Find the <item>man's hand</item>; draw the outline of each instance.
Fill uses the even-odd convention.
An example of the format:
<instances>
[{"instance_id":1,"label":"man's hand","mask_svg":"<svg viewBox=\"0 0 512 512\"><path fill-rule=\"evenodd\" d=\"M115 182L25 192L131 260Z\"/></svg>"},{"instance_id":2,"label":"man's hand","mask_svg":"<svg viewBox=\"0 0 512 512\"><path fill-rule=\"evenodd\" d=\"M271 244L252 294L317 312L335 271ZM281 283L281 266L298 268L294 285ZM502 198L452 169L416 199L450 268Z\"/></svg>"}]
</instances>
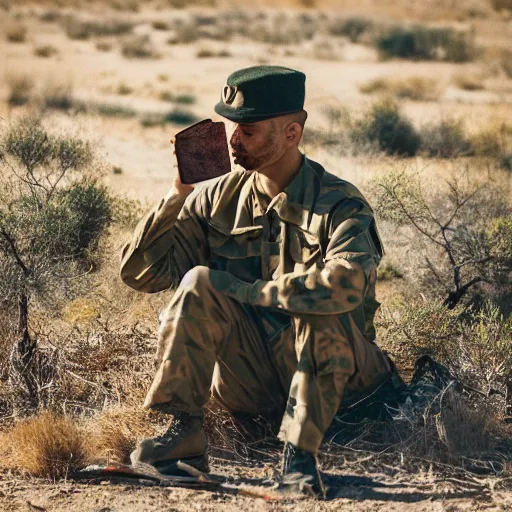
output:
<instances>
[{"instance_id":1,"label":"man's hand","mask_svg":"<svg viewBox=\"0 0 512 512\"><path fill-rule=\"evenodd\" d=\"M174 180L173 183L171 190L171 194L174 193L185 196L189 194L194 190L195 184L183 184L180 178L179 173L178 171Z\"/></svg>"}]
</instances>

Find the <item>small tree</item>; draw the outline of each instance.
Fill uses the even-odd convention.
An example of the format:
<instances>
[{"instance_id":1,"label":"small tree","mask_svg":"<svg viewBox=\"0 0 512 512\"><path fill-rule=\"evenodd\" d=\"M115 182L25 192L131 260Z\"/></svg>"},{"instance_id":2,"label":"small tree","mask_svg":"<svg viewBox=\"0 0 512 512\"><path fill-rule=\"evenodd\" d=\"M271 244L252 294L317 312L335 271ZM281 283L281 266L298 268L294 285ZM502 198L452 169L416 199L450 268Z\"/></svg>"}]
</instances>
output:
<instances>
[{"instance_id":1,"label":"small tree","mask_svg":"<svg viewBox=\"0 0 512 512\"><path fill-rule=\"evenodd\" d=\"M417 174L404 171L389 173L378 179L377 212L380 217L410 228L427 242L423 254L429 274L429 280L445 291L444 303L450 309L454 308L472 287L479 283L499 284L507 282L512 268L512 254L495 249L499 247L509 247L510 241L507 237L511 235L510 220L511 210L501 189L489 180L483 183L473 183L465 176L456 174L428 190L424 185L425 180Z\"/></svg>"},{"instance_id":2,"label":"small tree","mask_svg":"<svg viewBox=\"0 0 512 512\"><path fill-rule=\"evenodd\" d=\"M0 176L2 183L0 191L0 269L3 279L0 285L0 307L8 313L17 309L18 320L16 333L18 341L12 352L11 363L19 384L23 385L26 396L35 405L40 402L40 392L44 385L41 380L51 381L53 369L37 356L37 340L30 331L31 302L36 298L52 301L69 292L74 279L91 269L91 253L96 247L100 237L111 221L111 202L107 190L98 183L98 165L89 144L78 138L50 133L42 125L39 118L25 117L5 126L1 138Z\"/></svg>"}]
</instances>

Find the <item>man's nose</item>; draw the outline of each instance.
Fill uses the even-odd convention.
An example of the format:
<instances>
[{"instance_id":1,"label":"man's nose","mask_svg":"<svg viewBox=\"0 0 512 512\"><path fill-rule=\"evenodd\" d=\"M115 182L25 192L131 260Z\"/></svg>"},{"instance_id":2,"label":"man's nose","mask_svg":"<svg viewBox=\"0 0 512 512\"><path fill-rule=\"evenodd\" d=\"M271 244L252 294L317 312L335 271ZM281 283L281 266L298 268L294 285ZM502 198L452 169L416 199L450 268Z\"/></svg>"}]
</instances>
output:
<instances>
[{"instance_id":1,"label":"man's nose","mask_svg":"<svg viewBox=\"0 0 512 512\"><path fill-rule=\"evenodd\" d=\"M231 123L230 131L230 135L228 135L229 141L230 141L230 145L233 147L239 144L240 142L240 132L239 125L235 123Z\"/></svg>"}]
</instances>

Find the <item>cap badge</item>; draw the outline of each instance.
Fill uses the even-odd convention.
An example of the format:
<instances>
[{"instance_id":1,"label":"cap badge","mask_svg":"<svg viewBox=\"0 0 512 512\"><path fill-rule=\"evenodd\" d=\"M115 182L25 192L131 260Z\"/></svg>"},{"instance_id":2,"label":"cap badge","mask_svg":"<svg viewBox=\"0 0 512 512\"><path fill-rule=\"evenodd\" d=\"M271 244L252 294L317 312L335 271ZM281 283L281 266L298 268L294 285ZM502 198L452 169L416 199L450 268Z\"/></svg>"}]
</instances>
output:
<instances>
[{"instance_id":1,"label":"cap badge","mask_svg":"<svg viewBox=\"0 0 512 512\"><path fill-rule=\"evenodd\" d=\"M238 90L238 88L233 86L225 85L223 89L222 97L225 104L231 104L233 101L235 97Z\"/></svg>"}]
</instances>

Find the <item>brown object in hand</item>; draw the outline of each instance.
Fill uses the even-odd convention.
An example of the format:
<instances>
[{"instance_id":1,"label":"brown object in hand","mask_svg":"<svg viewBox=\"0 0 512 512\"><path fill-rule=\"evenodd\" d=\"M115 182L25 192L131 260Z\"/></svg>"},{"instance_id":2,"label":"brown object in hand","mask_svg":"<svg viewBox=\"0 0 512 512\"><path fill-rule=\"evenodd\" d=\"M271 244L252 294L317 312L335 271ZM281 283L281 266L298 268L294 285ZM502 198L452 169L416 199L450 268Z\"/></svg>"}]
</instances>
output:
<instances>
[{"instance_id":1,"label":"brown object in hand","mask_svg":"<svg viewBox=\"0 0 512 512\"><path fill-rule=\"evenodd\" d=\"M191 184L220 176L230 172L231 166L224 122L213 122L210 118L195 124L176 134L175 149L181 182L185 184Z\"/></svg>"}]
</instances>

